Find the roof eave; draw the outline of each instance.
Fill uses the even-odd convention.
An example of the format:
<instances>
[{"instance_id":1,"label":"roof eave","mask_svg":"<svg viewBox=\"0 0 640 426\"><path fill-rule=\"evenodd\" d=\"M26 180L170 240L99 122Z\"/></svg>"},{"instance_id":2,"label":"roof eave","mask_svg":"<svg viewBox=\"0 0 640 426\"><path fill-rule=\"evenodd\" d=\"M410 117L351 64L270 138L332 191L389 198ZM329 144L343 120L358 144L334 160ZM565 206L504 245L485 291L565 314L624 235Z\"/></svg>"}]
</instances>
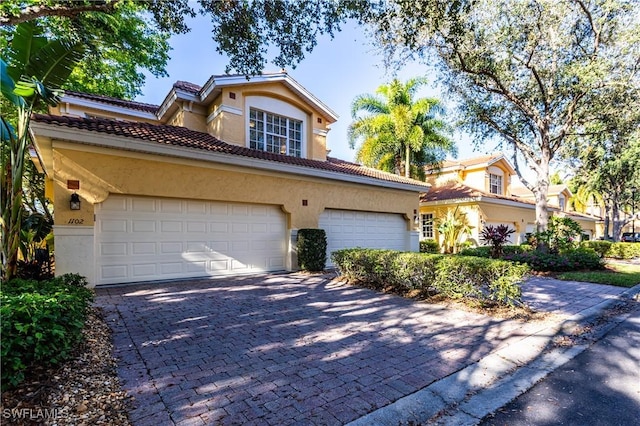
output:
<instances>
[{"instance_id":1,"label":"roof eave","mask_svg":"<svg viewBox=\"0 0 640 426\"><path fill-rule=\"evenodd\" d=\"M319 169L226 153L212 152L171 145L161 145L156 143L135 138L105 134L42 123L31 121L31 127L36 137L36 144L38 135L79 144L89 145L122 150L211 162L263 170L332 180L414 192L427 192L430 188L424 185L390 181L370 177Z\"/></svg>"},{"instance_id":2,"label":"roof eave","mask_svg":"<svg viewBox=\"0 0 640 426\"><path fill-rule=\"evenodd\" d=\"M256 76L252 76L248 79L243 75L215 76L211 76L203 86L200 92L200 102L206 102L211 95L219 92L223 87L274 82L283 82L293 91L305 100L312 107L323 114L327 118L330 123L337 121L338 115L326 105L295 80L286 73L276 73L272 74L265 74Z\"/></svg>"}]
</instances>

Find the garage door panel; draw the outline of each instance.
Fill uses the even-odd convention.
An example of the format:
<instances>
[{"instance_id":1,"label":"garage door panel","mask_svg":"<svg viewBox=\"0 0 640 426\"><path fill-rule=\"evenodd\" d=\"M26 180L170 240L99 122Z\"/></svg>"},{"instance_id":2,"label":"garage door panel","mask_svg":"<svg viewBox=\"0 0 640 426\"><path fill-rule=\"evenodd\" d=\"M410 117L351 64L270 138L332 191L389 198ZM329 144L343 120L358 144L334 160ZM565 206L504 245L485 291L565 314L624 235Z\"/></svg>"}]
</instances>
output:
<instances>
[{"instance_id":1,"label":"garage door panel","mask_svg":"<svg viewBox=\"0 0 640 426\"><path fill-rule=\"evenodd\" d=\"M174 232L179 233L183 232L183 223L179 221L161 221L161 225L160 227L161 231L165 233L168 232Z\"/></svg>"},{"instance_id":2,"label":"garage door panel","mask_svg":"<svg viewBox=\"0 0 640 426\"><path fill-rule=\"evenodd\" d=\"M112 196L96 208L96 244L98 283L102 284L212 275L224 275L282 270L285 266L286 240L286 222L281 209L276 206L166 199L151 199L129 196Z\"/></svg>"},{"instance_id":3,"label":"garage door panel","mask_svg":"<svg viewBox=\"0 0 640 426\"><path fill-rule=\"evenodd\" d=\"M143 220L133 220L131 229L134 233L138 232L143 233L155 233L157 229L155 221Z\"/></svg>"},{"instance_id":4,"label":"garage door panel","mask_svg":"<svg viewBox=\"0 0 640 426\"><path fill-rule=\"evenodd\" d=\"M402 215L398 214L371 212L362 212L330 209L325 211L320 215L319 226L327 232L327 254L328 264L331 265L330 258L330 253L336 250L355 247L372 248L382 248L402 250L406 250L406 223Z\"/></svg>"},{"instance_id":5,"label":"garage door panel","mask_svg":"<svg viewBox=\"0 0 640 426\"><path fill-rule=\"evenodd\" d=\"M165 213L182 214L183 210L183 203L179 200L160 200L159 203L160 208L159 209L160 212Z\"/></svg>"},{"instance_id":6,"label":"garage door panel","mask_svg":"<svg viewBox=\"0 0 640 426\"><path fill-rule=\"evenodd\" d=\"M131 206L133 211L142 212L148 213L156 211L156 199L140 198L131 198Z\"/></svg>"},{"instance_id":7,"label":"garage door panel","mask_svg":"<svg viewBox=\"0 0 640 426\"><path fill-rule=\"evenodd\" d=\"M134 255L153 255L157 254L157 244L154 242L140 242L136 243L131 243L131 253Z\"/></svg>"}]
</instances>

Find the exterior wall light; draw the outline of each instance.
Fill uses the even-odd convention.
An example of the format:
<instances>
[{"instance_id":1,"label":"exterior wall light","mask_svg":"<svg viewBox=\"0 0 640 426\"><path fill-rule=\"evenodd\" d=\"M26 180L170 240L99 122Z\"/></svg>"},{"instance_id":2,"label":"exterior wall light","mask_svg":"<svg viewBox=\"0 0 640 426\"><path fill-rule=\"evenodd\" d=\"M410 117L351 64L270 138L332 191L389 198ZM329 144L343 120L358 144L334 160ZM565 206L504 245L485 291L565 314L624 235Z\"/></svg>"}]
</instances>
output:
<instances>
[{"instance_id":1,"label":"exterior wall light","mask_svg":"<svg viewBox=\"0 0 640 426\"><path fill-rule=\"evenodd\" d=\"M81 202L78 194L74 192L75 193L71 194L70 203L70 209L73 210L80 210L81 208Z\"/></svg>"}]
</instances>

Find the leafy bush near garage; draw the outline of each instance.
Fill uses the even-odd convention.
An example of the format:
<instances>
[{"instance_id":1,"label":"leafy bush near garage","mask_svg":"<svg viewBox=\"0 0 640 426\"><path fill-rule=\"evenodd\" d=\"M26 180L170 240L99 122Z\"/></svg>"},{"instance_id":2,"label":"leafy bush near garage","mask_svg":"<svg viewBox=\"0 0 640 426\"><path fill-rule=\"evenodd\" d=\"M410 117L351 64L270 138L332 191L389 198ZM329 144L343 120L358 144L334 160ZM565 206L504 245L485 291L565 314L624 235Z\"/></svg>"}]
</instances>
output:
<instances>
[{"instance_id":1,"label":"leafy bush near garage","mask_svg":"<svg viewBox=\"0 0 640 426\"><path fill-rule=\"evenodd\" d=\"M420 244L420 252L423 253L439 253L440 249L437 241L433 240L421 240L419 244Z\"/></svg>"},{"instance_id":2,"label":"leafy bush near garage","mask_svg":"<svg viewBox=\"0 0 640 426\"><path fill-rule=\"evenodd\" d=\"M592 249L602 258L606 257L609 250L610 250L613 243L610 241L591 240L587 241L582 241L579 246L583 248L588 248Z\"/></svg>"},{"instance_id":3,"label":"leafy bush near garage","mask_svg":"<svg viewBox=\"0 0 640 426\"><path fill-rule=\"evenodd\" d=\"M506 305L520 304L521 291L518 284L523 280L529 270L526 265L500 260L466 256L458 256L418 253L408 253L389 250L381 250L356 248L335 251L332 255L332 259L343 276L350 281L361 283L378 290L389 287L399 291L418 290L429 295L439 294L451 298L480 300L481 302L492 301Z\"/></svg>"},{"instance_id":4,"label":"leafy bush near garage","mask_svg":"<svg viewBox=\"0 0 640 426\"><path fill-rule=\"evenodd\" d=\"M326 256L327 244L326 233L324 229L319 229L305 228L298 230L297 238L298 264L301 269L309 271L321 271L325 269L326 263Z\"/></svg>"},{"instance_id":5,"label":"leafy bush near garage","mask_svg":"<svg viewBox=\"0 0 640 426\"><path fill-rule=\"evenodd\" d=\"M546 253L535 251L505 255L504 259L516 262L525 263L529 265L533 270L553 272L582 270L589 269L604 269L604 261L595 250L588 248L579 248L566 251L560 254Z\"/></svg>"},{"instance_id":6,"label":"leafy bush near garage","mask_svg":"<svg viewBox=\"0 0 640 426\"><path fill-rule=\"evenodd\" d=\"M640 258L640 243L616 242L611 244L609 249L604 256L617 259L627 259Z\"/></svg>"},{"instance_id":7,"label":"leafy bush near garage","mask_svg":"<svg viewBox=\"0 0 640 426\"><path fill-rule=\"evenodd\" d=\"M459 253L464 256L474 256L478 257L491 258L491 246L480 246L478 247L473 247L464 249ZM508 255L515 254L519 254L532 251L534 250L532 246L525 244L520 245L507 245L502 247L502 252L503 256Z\"/></svg>"},{"instance_id":8,"label":"leafy bush near garage","mask_svg":"<svg viewBox=\"0 0 640 426\"><path fill-rule=\"evenodd\" d=\"M76 274L70 274L44 281L14 279L3 285L0 294L0 313L2 320L0 327L2 338L0 345L2 390L15 386L24 380L26 370L36 366L56 365L68 358L74 346L80 341L88 308L93 299L93 291L86 287L87 283L86 279Z\"/></svg>"}]
</instances>

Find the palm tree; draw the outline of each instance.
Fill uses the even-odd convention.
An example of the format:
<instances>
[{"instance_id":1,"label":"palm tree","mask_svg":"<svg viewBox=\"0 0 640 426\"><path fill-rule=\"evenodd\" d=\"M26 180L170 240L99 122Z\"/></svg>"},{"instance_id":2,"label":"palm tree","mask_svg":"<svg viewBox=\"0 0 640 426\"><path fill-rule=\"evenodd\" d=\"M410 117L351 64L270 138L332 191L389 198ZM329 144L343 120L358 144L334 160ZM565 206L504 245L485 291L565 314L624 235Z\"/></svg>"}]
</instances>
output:
<instances>
[{"instance_id":1,"label":"palm tree","mask_svg":"<svg viewBox=\"0 0 640 426\"><path fill-rule=\"evenodd\" d=\"M470 235L473 227L469 223L466 212L459 211L459 205L455 209L449 208L444 212L444 215L440 214L440 219L437 220L438 228L437 227L438 232L442 238L442 245L444 253L457 253L460 246L461 239L465 234Z\"/></svg>"},{"instance_id":2,"label":"palm tree","mask_svg":"<svg viewBox=\"0 0 640 426\"><path fill-rule=\"evenodd\" d=\"M428 82L423 78L413 78L404 84L395 78L390 84L380 86L374 95L367 94L357 96L352 103L352 116L354 120L349 126L348 133L350 145L353 149L358 141L362 141L357 151L356 159L367 166L409 177L424 179L424 166L435 165L444 160L447 153L456 153L455 145L446 135L449 130L445 122L437 117L445 113L440 101L434 98L426 98L414 99L417 90Z\"/></svg>"},{"instance_id":3,"label":"palm tree","mask_svg":"<svg viewBox=\"0 0 640 426\"><path fill-rule=\"evenodd\" d=\"M27 22L17 25L7 54L8 64L0 58L1 93L12 106L12 111L3 111L0 120L1 151L0 156L2 172L0 179L1 248L0 254L3 279L8 280L15 276L21 237L21 222L23 215L23 178L29 138L29 127L31 114L42 102L52 105L58 104L59 94L55 89L61 86L69 76L77 62L82 58L84 50L80 44L62 40L47 40L42 31L34 22ZM15 127L11 123L10 114L15 116Z\"/></svg>"}]
</instances>

